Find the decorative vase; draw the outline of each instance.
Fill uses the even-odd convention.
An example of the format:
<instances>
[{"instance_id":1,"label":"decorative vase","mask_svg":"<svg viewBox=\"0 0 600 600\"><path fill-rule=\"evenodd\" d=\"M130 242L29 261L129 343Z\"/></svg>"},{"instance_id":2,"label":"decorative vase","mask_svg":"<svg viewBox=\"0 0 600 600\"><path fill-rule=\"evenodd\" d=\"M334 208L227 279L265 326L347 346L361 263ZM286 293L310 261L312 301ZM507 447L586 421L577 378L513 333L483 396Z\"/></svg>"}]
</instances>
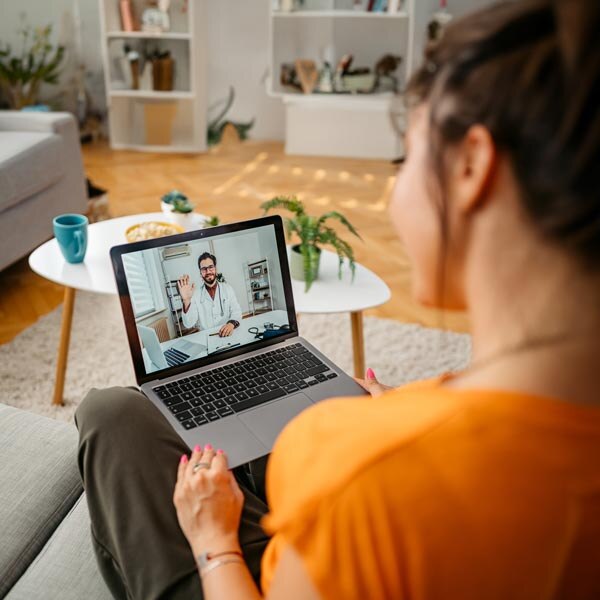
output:
<instances>
[{"instance_id":1,"label":"decorative vase","mask_svg":"<svg viewBox=\"0 0 600 600\"><path fill-rule=\"evenodd\" d=\"M306 281L304 265L304 258L300 251L300 245L296 245L291 247L290 258L290 272L292 278L301 281ZM312 275L312 279L316 280L318 277L319 268L320 264L321 250L317 248L317 255L311 262L310 268Z\"/></svg>"}]
</instances>

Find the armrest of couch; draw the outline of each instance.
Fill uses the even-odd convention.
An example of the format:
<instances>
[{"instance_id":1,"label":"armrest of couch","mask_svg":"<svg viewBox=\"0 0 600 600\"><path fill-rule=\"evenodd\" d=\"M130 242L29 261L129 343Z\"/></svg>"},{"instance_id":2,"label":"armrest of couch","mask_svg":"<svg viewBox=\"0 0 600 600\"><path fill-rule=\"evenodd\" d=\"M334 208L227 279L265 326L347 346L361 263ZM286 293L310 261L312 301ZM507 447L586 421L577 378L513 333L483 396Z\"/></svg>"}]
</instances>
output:
<instances>
[{"instance_id":1,"label":"armrest of couch","mask_svg":"<svg viewBox=\"0 0 600 600\"><path fill-rule=\"evenodd\" d=\"M50 133L60 136L62 144L61 160L66 167L66 173L63 192L71 195L77 203L74 209L80 212L86 212L87 194L85 183L85 179L78 125L73 115L67 112L55 112L45 113L14 111L0 111L0 135L3 131L18 132L27 132Z\"/></svg>"},{"instance_id":2,"label":"armrest of couch","mask_svg":"<svg viewBox=\"0 0 600 600\"><path fill-rule=\"evenodd\" d=\"M77 432L74 426L11 407L0 403L0 517L1 544L0 551L0 599L4 596L27 569L81 495L83 490L77 464Z\"/></svg>"},{"instance_id":3,"label":"armrest of couch","mask_svg":"<svg viewBox=\"0 0 600 600\"><path fill-rule=\"evenodd\" d=\"M16 111L0 111L0 131L20 131L56 133L62 136L71 136L74 132L77 136L78 128L75 119L70 113L64 112L57 112L43 113Z\"/></svg>"}]
</instances>

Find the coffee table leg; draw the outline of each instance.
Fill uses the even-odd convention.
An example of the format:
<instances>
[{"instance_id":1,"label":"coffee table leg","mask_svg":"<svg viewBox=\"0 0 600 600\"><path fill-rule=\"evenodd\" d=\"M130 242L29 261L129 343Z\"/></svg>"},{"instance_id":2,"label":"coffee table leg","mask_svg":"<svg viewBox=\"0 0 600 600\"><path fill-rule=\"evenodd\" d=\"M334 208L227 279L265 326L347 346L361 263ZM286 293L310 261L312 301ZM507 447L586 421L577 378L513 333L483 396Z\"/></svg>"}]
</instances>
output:
<instances>
[{"instance_id":1,"label":"coffee table leg","mask_svg":"<svg viewBox=\"0 0 600 600\"><path fill-rule=\"evenodd\" d=\"M63 405L63 394L71 329L72 320L75 296L75 288L65 287L65 288L60 337L54 392L53 401L53 405Z\"/></svg>"},{"instance_id":2,"label":"coffee table leg","mask_svg":"<svg viewBox=\"0 0 600 600\"><path fill-rule=\"evenodd\" d=\"M352 335L354 367L354 376L358 378L364 378L365 374L364 338L363 331L363 318L362 311L350 312Z\"/></svg>"}]
</instances>

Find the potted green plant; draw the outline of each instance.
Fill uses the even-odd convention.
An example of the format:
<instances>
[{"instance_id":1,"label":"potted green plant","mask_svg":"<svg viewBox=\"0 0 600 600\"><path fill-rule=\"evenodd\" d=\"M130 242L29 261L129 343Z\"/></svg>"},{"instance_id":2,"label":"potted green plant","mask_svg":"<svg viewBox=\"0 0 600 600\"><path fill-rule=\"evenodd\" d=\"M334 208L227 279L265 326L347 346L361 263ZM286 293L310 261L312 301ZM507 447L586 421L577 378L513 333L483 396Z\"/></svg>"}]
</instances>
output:
<instances>
[{"instance_id":1,"label":"potted green plant","mask_svg":"<svg viewBox=\"0 0 600 600\"><path fill-rule=\"evenodd\" d=\"M64 47L59 45L54 46L50 43L51 25L45 27L34 29L30 26L24 26L19 33L22 38L22 49L20 53L13 54L10 45L0 48L0 85L6 97L11 108L19 110L26 106L35 105L38 100L39 89L42 83L57 84L61 65L64 55Z\"/></svg>"},{"instance_id":2,"label":"potted green plant","mask_svg":"<svg viewBox=\"0 0 600 600\"><path fill-rule=\"evenodd\" d=\"M168 215L171 221L187 229L191 229L193 225L193 214L194 205L189 200L187 196L178 190L173 190L162 196L161 201L161 210Z\"/></svg>"},{"instance_id":3,"label":"potted green plant","mask_svg":"<svg viewBox=\"0 0 600 600\"><path fill-rule=\"evenodd\" d=\"M204 228L217 226L220 224L220 219L218 216L214 215L212 216L206 217L204 220L203 226Z\"/></svg>"},{"instance_id":4,"label":"potted green plant","mask_svg":"<svg viewBox=\"0 0 600 600\"><path fill-rule=\"evenodd\" d=\"M360 235L344 215L336 211L327 212L319 217L307 215L303 203L295 198L276 197L260 205L265 215L270 209L283 208L293 213L294 217L284 219L287 234L290 239L294 233L299 237L300 242L292 246L290 254L290 270L292 278L306 282L305 291L309 290L314 280L318 278L321 252L320 245L328 244L334 247L339 259L339 266L338 275L341 280L344 261L347 258L353 281L355 272L355 263L353 250L349 243L339 237L336 231L326 224L331 219L335 219L347 227L349 231L360 239Z\"/></svg>"}]
</instances>

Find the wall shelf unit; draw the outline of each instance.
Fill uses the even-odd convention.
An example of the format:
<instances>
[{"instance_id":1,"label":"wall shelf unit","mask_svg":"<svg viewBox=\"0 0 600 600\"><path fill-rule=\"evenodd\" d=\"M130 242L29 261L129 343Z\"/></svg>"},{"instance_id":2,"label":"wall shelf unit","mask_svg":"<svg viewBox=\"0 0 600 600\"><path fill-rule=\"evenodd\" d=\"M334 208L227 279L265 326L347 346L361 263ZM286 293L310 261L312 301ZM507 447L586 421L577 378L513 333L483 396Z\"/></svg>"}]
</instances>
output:
<instances>
[{"instance_id":1,"label":"wall shelf unit","mask_svg":"<svg viewBox=\"0 0 600 600\"><path fill-rule=\"evenodd\" d=\"M102 43L102 56L109 114L109 135L111 148L158 152L185 152L194 153L206 150L207 104L206 29L207 25L205 0L173 0L170 10L171 30L160 33L122 30L118 0L99 0ZM155 90L151 77L152 65L144 56L156 53L168 53L173 60L173 89L168 91ZM126 58L126 47L140 54L140 67L149 69L140 79L139 87L135 90L129 64ZM143 0L132 0L135 14L139 19L147 2Z\"/></svg>"},{"instance_id":2,"label":"wall shelf unit","mask_svg":"<svg viewBox=\"0 0 600 600\"><path fill-rule=\"evenodd\" d=\"M400 97L392 93L356 94L303 94L280 84L281 64L293 64L296 59L314 60L319 69L325 60L334 68L345 53L354 56L352 67L373 67L384 54L400 55L403 60L395 74L399 80L401 92L414 67L414 57L422 55L426 25L434 5L430 0L404 0L398 12L369 12L365 10L354 10L354 0L304 0L304 9L288 12L272 9L270 15L270 77L267 83L267 90L270 96L281 98L285 105L286 119L285 149L288 154L321 155L392 159L404 154L399 130L403 127L404 111Z\"/></svg>"},{"instance_id":3,"label":"wall shelf unit","mask_svg":"<svg viewBox=\"0 0 600 600\"><path fill-rule=\"evenodd\" d=\"M248 304L250 311L253 316L258 314L273 311L273 298L271 286L269 266L267 258L261 260L251 262L246 264L245 273L246 285L248 297Z\"/></svg>"}]
</instances>

